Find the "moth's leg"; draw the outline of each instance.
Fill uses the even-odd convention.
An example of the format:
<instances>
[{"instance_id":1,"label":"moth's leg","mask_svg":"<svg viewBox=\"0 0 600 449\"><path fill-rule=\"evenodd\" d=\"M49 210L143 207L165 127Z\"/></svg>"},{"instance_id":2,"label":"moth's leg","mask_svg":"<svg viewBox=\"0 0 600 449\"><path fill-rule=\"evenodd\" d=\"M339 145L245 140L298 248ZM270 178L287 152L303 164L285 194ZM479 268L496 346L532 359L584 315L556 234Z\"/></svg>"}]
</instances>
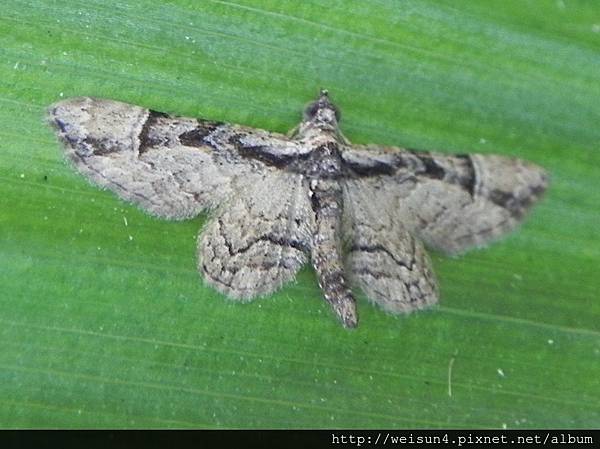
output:
<instances>
[{"instance_id":1,"label":"moth's leg","mask_svg":"<svg viewBox=\"0 0 600 449\"><path fill-rule=\"evenodd\" d=\"M355 300L352 293L348 287L345 277L342 252L341 231L342 207L342 191L339 183L333 180L321 179L315 179L310 183L312 206L315 216L315 229L311 251L311 258L318 277L319 284L327 301L332 307L345 327L356 327L358 323Z\"/></svg>"}]
</instances>

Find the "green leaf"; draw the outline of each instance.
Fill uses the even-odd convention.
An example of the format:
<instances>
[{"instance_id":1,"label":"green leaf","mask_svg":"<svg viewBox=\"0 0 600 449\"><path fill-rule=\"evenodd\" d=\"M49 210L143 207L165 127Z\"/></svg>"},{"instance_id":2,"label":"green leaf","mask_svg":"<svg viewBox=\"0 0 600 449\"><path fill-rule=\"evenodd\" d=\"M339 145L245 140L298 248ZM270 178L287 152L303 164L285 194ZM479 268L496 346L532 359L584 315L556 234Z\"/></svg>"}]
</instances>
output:
<instances>
[{"instance_id":1,"label":"green leaf","mask_svg":"<svg viewBox=\"0 0 600 449\"><path fill-rule=\"evenodd\" d=\"M224 0L155 2L139 0L110 4L100 1L7 0L0 18L0 420L2 427L511 427L596 427L600 421L600 210L600 126L600 4L582 0L427 1L409 2ZM402 145L422 149L515 155L540 164L552 174L552 185L546 197L519 231L491 246L454 259L433 255L443 297L438 308L408 316L389 316L360 297L361 326L355 331L342 329L322 299L313 271L308 268L277 294L246 305L234 304L204 285L196 270L195 238L206 217L179 223L156 220L87 183L65 163L53 133L43 120L46 106L65 97L85 95L111 98L177 114L229 121L282 132L296 125L303 105L314 98L320 87L326 87L343 112L342 129L353 142Z\"/></svg>"}]
</instances>

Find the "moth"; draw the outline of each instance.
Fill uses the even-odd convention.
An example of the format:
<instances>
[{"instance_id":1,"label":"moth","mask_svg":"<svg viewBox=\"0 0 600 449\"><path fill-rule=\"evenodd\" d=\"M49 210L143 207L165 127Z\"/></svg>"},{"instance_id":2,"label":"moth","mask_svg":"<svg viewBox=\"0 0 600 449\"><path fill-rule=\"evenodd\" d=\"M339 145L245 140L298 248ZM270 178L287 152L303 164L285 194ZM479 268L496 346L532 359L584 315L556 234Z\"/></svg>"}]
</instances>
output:
<instances>
[{"instance_id":1,"label":"moth","mask_svg":"<svg viewBox=\"0 0 600 449\"><path fill-rule=\"evenodd\" d=\"M438 286L424 244L443 253L457 254L495 239L516 227L547 187L549 177L541 167L519 159L493 155L440 153L374 145L351 144L339 130L340 112L324 89L315 101L306 106L301 123L286 135L229 123L174 116L122 102L85 97L67 99L49 107L49 120L65 145L66 154L80 173L102 188L106 188L153 215L172 220L190 219L209 209L209 219L198 239L198 268L207 283L231 298L244 301L268 295L293 279L301 267L311 261L324 297L344 326L351 328L359 323L352 286L360 287L368 299L390 313L405 313L430 306L438 300Z\"/></svg>"}]
</instances>

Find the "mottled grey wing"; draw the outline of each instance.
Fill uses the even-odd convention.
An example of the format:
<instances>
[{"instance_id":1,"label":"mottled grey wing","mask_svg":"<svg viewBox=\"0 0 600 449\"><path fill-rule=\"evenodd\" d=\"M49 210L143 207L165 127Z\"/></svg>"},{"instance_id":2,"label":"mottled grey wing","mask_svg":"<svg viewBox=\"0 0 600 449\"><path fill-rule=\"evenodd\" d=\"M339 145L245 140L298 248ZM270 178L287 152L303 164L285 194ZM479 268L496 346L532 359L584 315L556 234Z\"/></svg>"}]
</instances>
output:
<instances>
[{"instance_id":1,"label":"mottled grey wing","mask_svg":"<svg viewBox=\"0 0 600 449\"><path fill-rule=\"evenodd\" d=\"M538 166L520 159L493 155L447 155L439 153L410 151L392 147L362 146L350 147L343 155L346 165L354 176L350 183L366 192L383 208L387 209L403 223L409 231L432 247L450 254L460 253L472 247L484 245L515 228L546 189L548 181L545 171Z\"/></svg>"},{"instance_id":2,"label":"mottled grey wing","mask_svg":"<svg viewBox=\"0 0 600 449\"><path fill-rule=\"evenodd\" d=\"M235 182L236 194L214 214L199 239L199 267L208 283L226 295L241 300L247 300L271 293L290 280L307 261L314 229L314 215L311 208L306 180L300 175L285 173L275 169L268 176L252 174Z\"/></svg>"},{"instance_id":3,"label":"mottled grey wing","mask_svg":"<svg viewBox=\"0 0 600 449\"><path fill-rule=\"evenodd\" d=\"M407 230L399 216L393 210L358 183L352 180L342 182L344 197L343 233L346 255L346 267L352 281L364 291L367 297L387 311L394 313L408 312L426 307L436 302L438 298L437 286L429 258L421 242L413 237Z\"/></svg>"},{"instance_id":4,"label":"mottled grey wing","mask_svg":"<svg viewBox=\"0 0 600 449\"><path fill-rule=\"evenodd\" d=\"M173 117L137 106L109 100L80 97L66 100L55 104L49 110L49 119L65 144L67 155L81 173L98 185L114 191L123 199L137 204L153 215L171 219L183 219L193 217L206 208L214 208L232 194L232 180L266 169L260 160L240 155L245 150L249 151L267 141L281 152L294 145L284 136L240 126L182 117Z\"/></svg>"}]
</instances>

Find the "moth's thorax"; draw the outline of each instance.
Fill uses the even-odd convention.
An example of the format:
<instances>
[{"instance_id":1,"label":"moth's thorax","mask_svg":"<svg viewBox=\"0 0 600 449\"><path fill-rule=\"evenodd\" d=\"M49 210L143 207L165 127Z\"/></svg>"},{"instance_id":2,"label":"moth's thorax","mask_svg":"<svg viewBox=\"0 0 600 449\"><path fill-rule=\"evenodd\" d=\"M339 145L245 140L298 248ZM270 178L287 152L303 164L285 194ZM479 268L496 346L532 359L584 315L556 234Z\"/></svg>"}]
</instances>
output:
<instances>
[{"instance_id":1,"label":"moth's thorax","mask_svg":"<svg viewBox=\"0 0 600 449\"><path fill-rule=\"evenodd\" d=\"M327 123L316 123L312 121L303 121L298 126L294 135L294 139L308 145L313 145L324 144L328 142L341 141L342 137L337 122L333 124Z\"/></svg>"},{"instance_id":2,"label":"moth's thorax","mask_svg":"<svg viewBox=\"0 0 600 449\"><path fill-rule=\"evenodd\" d=\"M303 147L311 149L309 155L306 161L302 163L304 169L301 171L306 175L312 178L329 179L339 178L342 174L343 167L340 152L340 144L345 141L339 130L334 109L328 102L325 107L317 109L313 116L306 117L307 113L305 111L305 120L299 125L297 133L295 137ZM324 116L327 120L323 119Z\"/></svg>"},{"instance_id":3,"label":"moth's thorax","mask_svg":"<svg viewBox=\"0 0 600 449\"><path fill-rule=\"evenodd\" d=\"M309 158L306 162L305 174L309 177L315 179L338 179L343 173L343 165L340 153L339 144L335 141L329 141L324 143L320 143L312 147Z\"/></svg>"},{"instance_id":4,"label":"moth's thorax","mask_svg":"<svg viewBox=\"0 0 600 449\"><path fill-rule=\"evenodd\" d=\"M300 142L304 146L311 148L317 148L324 145L332 144L340 142L340 136L338 130L324 130L315 128L306 129L305 133L296 135L296 140Z\"/></svg>"}]
</instances>

